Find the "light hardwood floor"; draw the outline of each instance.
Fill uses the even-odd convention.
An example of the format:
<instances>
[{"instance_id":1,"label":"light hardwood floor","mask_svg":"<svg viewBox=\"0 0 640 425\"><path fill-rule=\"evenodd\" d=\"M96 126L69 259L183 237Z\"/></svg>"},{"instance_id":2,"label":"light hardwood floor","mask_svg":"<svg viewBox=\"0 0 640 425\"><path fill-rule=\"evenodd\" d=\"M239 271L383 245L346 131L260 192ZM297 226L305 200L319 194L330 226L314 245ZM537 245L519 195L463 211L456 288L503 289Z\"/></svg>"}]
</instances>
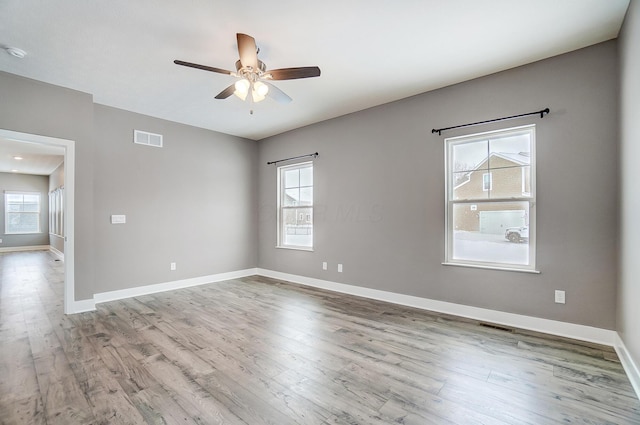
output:
<instances>
[{"instance_id":1,"label":"light hardwood floor","mask_svg":"<svg viewBox=\"0 0 640 425\"><path fill-rule=\"evenodd\" d=\"M6 424L419 424L640 424L640 404L612 348L520 331L512 332L484 327L475 322L345 295L307 288L260 277L252 277L98 305L98 311L70 316L62 315L62 264L47 252L0 253L0 423Z\"/></svg>"}]
</instances>

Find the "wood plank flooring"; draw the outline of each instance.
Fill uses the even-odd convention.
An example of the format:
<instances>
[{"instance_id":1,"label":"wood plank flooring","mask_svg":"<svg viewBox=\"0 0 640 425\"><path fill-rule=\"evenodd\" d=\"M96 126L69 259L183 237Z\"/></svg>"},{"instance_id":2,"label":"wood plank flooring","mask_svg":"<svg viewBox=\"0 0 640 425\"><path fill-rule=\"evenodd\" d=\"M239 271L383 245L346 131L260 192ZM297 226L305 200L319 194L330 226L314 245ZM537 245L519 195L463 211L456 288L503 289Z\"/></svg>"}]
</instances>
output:
<instances>
[{"instance_id":1,"label":"wood plank flooring","mask_svg":"<svg viewBox=\"0 0 640 425\"><path fill-rule=\"evenodd\" d=\"M612 348L522 331L507 331L481 326L476 322L258 277L235 280L98 305L98 311L70 316L62 315L63 283L62 266L50 252L0 253L0 423L9 424L505 424L640 424L640 404Z\"/></svg>"}]
</instances>

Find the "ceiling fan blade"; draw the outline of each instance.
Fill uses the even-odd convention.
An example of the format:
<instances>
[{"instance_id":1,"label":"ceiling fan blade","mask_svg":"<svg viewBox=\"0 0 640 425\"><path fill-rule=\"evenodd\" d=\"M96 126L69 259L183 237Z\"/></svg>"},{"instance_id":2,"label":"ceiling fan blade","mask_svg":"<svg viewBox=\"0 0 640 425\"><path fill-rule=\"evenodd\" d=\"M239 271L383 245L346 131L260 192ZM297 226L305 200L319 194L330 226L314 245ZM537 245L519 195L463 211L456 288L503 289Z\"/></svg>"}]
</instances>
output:
<instances>
[{"instance_id":1,"label":"ceiling fan blade","mask_svg":"<svg viewBox=\"0 0 640 425\"><path fill-rule=\"evenodd\" d=\"M254 38L248 35L240 33L237 33L237 39L240 61L243 67L250 67L255 70L259 69L258 68L257 47Z\"/></svg>"},{"instance_id":2,"label":"ceiling fan blade","mask_svg":"<svg viewBox=\"0 0 640 425\"><path fill-rule=\"evenodd\" d=\"M261 81L270 88L266 95L275 100L276 102L285 104L291 102L292 98L290 97L276 86L266 81Z\"/></svg>"},{"instance_id":3,"label":"ceiling fan blade","mask_svg":"<svg viewBox=\"0 0 640 425\"><path fill-rule=\"evenodd\" d=\"M235 91L236 90L235 85L235 83L234 83L215 96L215 99L225 99L232 95Z\"/></svg>"},{"instance_id":4,"label":"ceiling fan blade","mask_svg":"<svg viewBox=\"0 0 640 425\"><path fill-rule=\"evenodd\" d=\"M320 76L321 72L319 67L316 66L312 67L306 67L286 68L271 70L266 73L271 75L271 79L276 80L286 80L316 77Z\"/></svg>"},{"instance_id":5,"label":"ceiling fan blade","mask_svg":"<svg viewBox=\"0 0 640 425\"><path fill-rule=\"evenodd\" d=\"M219 73L229 75L236 75L233 72L223 69L208 66L192 63L179 60L174 60L174 63L178 65L195 68L207 71Z\"/></svg>"}]
</instances>

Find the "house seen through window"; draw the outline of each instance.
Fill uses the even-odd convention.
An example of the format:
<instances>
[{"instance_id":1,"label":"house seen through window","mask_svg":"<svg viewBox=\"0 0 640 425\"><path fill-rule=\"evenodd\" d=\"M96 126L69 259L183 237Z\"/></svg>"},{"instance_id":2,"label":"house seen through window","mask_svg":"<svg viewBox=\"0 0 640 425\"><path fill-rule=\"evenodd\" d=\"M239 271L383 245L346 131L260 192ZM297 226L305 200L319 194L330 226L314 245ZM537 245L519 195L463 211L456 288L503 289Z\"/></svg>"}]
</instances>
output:
<instances>
[{"instance_id":1,"label":"house seen through window","mask_svg":"<svg viewBox=\"0 0 640 425\"><path fill-rule=\"evenodd\" d=\"M40 232L40 193L31 193L11 192L7 191L5 194L5 234L27 234Z\"/></svg>"},{"instance_id":2,"label":"house seen through window","mask_svg":"<svg viewBox=\"0 0 640 425\"><path fill-rule=\"evenodd\" d=\"M535 125L446 139L445 144L447 174L446 189L447 198L446 225L447 229L446 263L464 265L529 270L535 270Z\"/></svg>"},{"instance_id":3,"label":"house seen through window","mask_svg":"<svg viewBox=\"0 0 640 425\"><path fill-rule=\"evenodd\" d=\"M309 162L298 164L278 167L278 237L277 246L281 247L311 250L313 245L313 164Z\"/></svg>"}]
</instances>

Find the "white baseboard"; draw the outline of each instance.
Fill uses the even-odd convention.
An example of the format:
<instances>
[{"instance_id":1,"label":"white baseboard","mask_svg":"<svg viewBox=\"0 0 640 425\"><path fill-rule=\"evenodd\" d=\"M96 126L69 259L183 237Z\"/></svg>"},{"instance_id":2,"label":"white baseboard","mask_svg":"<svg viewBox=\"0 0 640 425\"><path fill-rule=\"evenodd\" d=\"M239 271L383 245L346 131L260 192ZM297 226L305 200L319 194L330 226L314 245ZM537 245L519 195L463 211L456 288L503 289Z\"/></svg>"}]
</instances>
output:
<instances>
[{"instance_id":1,"label":"white baseboard","mask_svg":"<svg viewBox=\"0 0 640 425\"><path fill-rule=\"evenodd\" d=\"M611 346L615 346L616 338L616 331L546 319L463 305L373 289L312 278L258 268L257 274L264 276L319 288L412 307L498 324L554 335Z\"/></svg>"},{"instance_id":2,"label":"white baseboard","mask_svg":"<svg viewBox=\"0 0 640 425\"><path fill-rule=\"evenodd\" d=\"M407 306L498 324L616 347L621 344L615 331L587 326L469 306L379 290L285 273L259 268L242 270L156 284L98 293L90 300L75 301L73 313L95 310L95 304L162 292L255 275L259 275L314 287ZM627 364L633 365L631 358L625 350ZM638 376L636 367L634 376Z\"/></svg>"},{"instance_id":3,"label":"white baseboard","mask_svg":"<svg viewBox=\"0 0 640 425\"><path fill-rule=\"evenodd\" d=\"M94 299L87 299L85 300L74 301L71 305L68 314L74 314L88 312L96 310L95 305Z\"/></svg>"},{"instance_id":4,"label":"white baseboard","mask_svg":"<svg viewBox=\"0 0 640 425\"><path fill-rule=\"evenodd\" d=\"M640 399L640 367L634 362L633 358L627 349L623 341L618 333L616 333L616 343L614 347L618 356L629 379L637 395Z\"/></svg>"},{"instance_id":5,"label":"white baseboard","mask_svg":"<svg viewBox=\"0 0 640 425\"><path fill-rule=\"evenodd\" d=\"M94 300L96 304L106 302L163 292L227 280L240 278L250 276L257 274L257 268L248 269L223 273L162 283L124 289L94 294Z\"/></svg>"},{"instance_id":6,"label":"white baseboard","mask_svg":"<svg viewBox=\"0 0 640 425\"><path fill-rule=\"evenodd\" d=\"M28 246L6 247L0 247L0 252L13 252L30 251L49 250L51 246L47 245L40 245L36 246Z\"/></svg>"},{"instance_id":7,"label":"white baseboard","mask_svg":"<svg viewBox=\"0 0 640 425\"><path fill-rule=\"evenodd\" d=\"M64 253L63 253L54 247L53 246L49 246L49 250L61 260L64 261Z\"/></svg>"}]
</instances>

